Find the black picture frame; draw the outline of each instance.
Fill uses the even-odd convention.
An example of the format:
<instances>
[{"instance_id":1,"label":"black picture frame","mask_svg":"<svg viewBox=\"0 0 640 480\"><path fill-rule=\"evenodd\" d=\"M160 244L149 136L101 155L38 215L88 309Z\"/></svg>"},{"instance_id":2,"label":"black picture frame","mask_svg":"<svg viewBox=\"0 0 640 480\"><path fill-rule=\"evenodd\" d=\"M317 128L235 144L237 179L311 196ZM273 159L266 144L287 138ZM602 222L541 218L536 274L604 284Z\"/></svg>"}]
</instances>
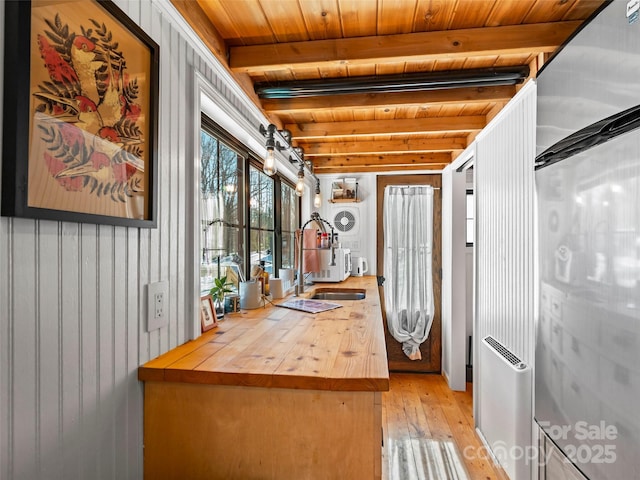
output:
<instances>
[{"instance_id":1,"label":"black picture frame","mask_svg":"<svg viewBox=\"0 0 640 480\"><path fill-rule=\"evenodd\" d=\"M1 215L28 218L150 228L157 227L159 45L110 0L86 0L78 3L7 0L5 4L5 37Z\"/></svg>"}]
</instances>

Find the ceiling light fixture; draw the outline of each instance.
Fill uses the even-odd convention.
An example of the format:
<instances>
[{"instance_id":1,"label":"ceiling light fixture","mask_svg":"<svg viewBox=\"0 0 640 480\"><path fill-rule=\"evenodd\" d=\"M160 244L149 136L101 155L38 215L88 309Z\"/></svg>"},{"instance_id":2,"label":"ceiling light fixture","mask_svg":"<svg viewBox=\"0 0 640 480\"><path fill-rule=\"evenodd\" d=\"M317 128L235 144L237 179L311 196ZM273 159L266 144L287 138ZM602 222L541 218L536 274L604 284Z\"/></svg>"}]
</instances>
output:
<instances>
[{"instance_id":1,"label":"ceiling light fixture","mask_svg":"<svg viewBox=\"0 0 640 480\"><path fill-rule=\"evenodd\" d=\"M268 175L274 175L277 171L275 152L289 150L289 162L299 164L298 181L296 185L296 194L301 197L304 192L305 167L312 179L317 179L313 173L313 166L312 162L304 160L304 150L300 147L295 147L291 146L291 142L292 136L290 131L285 129L279 131L274 124L269 124L266 128L262 125L259 126L260 133L266 138L265 142L265 146L267 153L263 167L263 171Z\"/></svg>"},{"instance_id":2,"label":"ceiling light fixture","mask_svg":"<svg viewBox=\"0 0 640 480\"><path fill-rule=\"evenodd\" d=\"M274 135L277 130L276 125L270 124L266 129L260 124L260 131L262 135L266 137L265 147L266 149L266 156L263 165L263 170L266 175L273 176L277 171L277 166L275 156L275 151L277 147L279 151L280 144L275 140Z\"/></svg>"},{"instance_id":3,"label":"ceiling light fixture","mask_svg":"<svg viewBox=\"0 0 640 480\"><path fill-rule=\"evenodd\" d=\"M304 192L304 180L305 176L304 171L304 164L303 162L300 166L298 173L298 180L296 184L295 192L297 196L302 196Z\"/></svg>"},{"instance_id":4,"label":"ceiling light fixture","mask_svg":"<svg viewBox=\"0 0 640 480\"><path fill-rule=\"evenodd\" d=\"M521 84L529 76L530 70L528 66L518 66L514 67L499 67L479 69L456 70L436 72L422 72L398 75L365 76L333 79L293 81L289 82L259 82L255 84L255 91L260 98L283 99L358 93L387 93L473 87L482 87Z\"/></svg>"},{"instance_id":5,"label":"ceiling light fixture","mask_svg":"<svg viewBox=\"0 0 640 480\"><path fill-rule=\"evenodd\" d=\"M314 200L314 207L316 208L320 208L322 203L322 199L320 189L320 184L319 179L316 179L316 184Z\"/></svg>"}]
</instances>

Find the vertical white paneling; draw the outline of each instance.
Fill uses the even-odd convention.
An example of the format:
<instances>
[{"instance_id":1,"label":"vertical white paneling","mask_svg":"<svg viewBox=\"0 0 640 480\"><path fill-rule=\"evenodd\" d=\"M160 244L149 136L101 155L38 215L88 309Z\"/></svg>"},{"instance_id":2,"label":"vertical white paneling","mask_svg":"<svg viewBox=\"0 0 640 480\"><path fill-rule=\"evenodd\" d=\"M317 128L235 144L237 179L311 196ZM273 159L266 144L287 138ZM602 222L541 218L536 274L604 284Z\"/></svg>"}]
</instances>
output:
<instances>
[{"instance_id":1,"label":"vertical white paneling","mask_svg":"<svg viewBox=\"0 0 640 480\"><path fill-rule=\"evenodd\" d=\"M476 424L485 435L499 430L500 418L486 414L495 403L486 385L497 380L506 390L517 391L523 387L517 383L522 376L509 374L507 370L500 373L480 360L481 340L490 334L529 366L534 366L537 287L536 283L535 194L534 169L535 149L536 87L534 82L529 82L476 138L475 178L476 223L475 262L476 277L474 372L474 409ZM504 410L517 412L519 422L533 422L532 402L519 402L514 398L503 398ZM534 439L517 440L519 446L504 438L509 443L503 446L507 449L535 445ZM533 392L532 378L528 378L526 391Z\"/></svg>"},{"instance_id":2,"label":"vertical white paneling","mask_svg":"<svg viewBox=\"0 0 640 480\"><path fill-rule=\"evenodd\" d=\"M114 232L117 227L109 226L100 226L98 233L98 318L98 355L99 395L101 443L100 458L101 478L114 478L115 465L113 461L115 446L114 418L115 398L115 389L114 374L115 360L114 353L115 349L114 328L115 321L114 312L115 293L114 276L115 264L117 260L114 249Z\"/></svg>"},{"instance_id":3,"label":"vertical white paneling","mask_svg":"<svg viewBox=\"0 0 640 480\"><path fill-rule=\"evenodd\" d=\"M140 350L138 339L138 326L141 321L138 314L140 307L141 299L138 293L140 283L140 240L141 234L146 231L128 227L126 231L126 243L125 258L127 258L126 267L126 275L123 282L126 286L125 297L126 309L126 336L124 342L127 348L126 363L127 375L122 379L125 383L126 387L125 419L123 426L126 433L126 465L128 475L122 478L137 479L142 478L142 458L141 454L143 414L143 406L142 387L137 378L134 366L139 364Z\"/></svg>"},{"instance_id":4,"label":"vertical white paneling","mask_svg":"<svg viewBox=\"0 0 640 480\"><path fill-rule=\"evenodd\" d=\"M97 232L99 227L83 223L80 227L80 299L81 320L80 325L81 373L80 396L80 413L81 419L80 430L83 440L80 445L81 467L81 478L100 478L99 469L100 441L100 417L98 389L99 389L98 350L98 297L97 262L98 241Z\"/></svg>"},{"instance_id":5,"label":"vertical white paneling","mask_svg":"<svg viewBox=\"0 0 640 480\"><path fill-rule=\"evenodd\" d=\"M476 217L476 250L475 351L478 352L478 341L490 334L530 366L534 361L536 311L535 302L537 291L535 280L535 185L534 180L536 93L535 83L529 82L476 139L475 181ZM482 365L475 364L482 381Z\"/></svg>"},{"instance_id":6,"label":"vertical white paneling","mask_svg":"<svg viewBox=\"0 0 640 480\"><path fill-rule=\"evenodd\" d=\"M82 436L78 434L81 427L81 408L82 364L80 331L83 319L80 307L81 303L80 250L80 225L73 223L62 223L59 258L60 284L64 290L65 294L60 296L62 301L61 316L61 349L62 359L61 372L62 408L61 417L62 439L61 437L63 470L62 478L80 478L80 468L81 460L78 453L82 443ZM63 289L56 291L57 295Z\"/></svg>"},{"instance_id":7,"label":"vertical white paneling","mask_svg":"<svg viewBox=\"0 0 640 480\"><path fill-rule=\"evenodd\" d=\"M169 256L168 247L169 235L163 235L159 238L158 255L158 263L159 267L158 278L162 280L167 279L173 286L174 282L169 276L170 262L176 261ZM150 35L155 38L162 39L163 20L160 14L157 10L150 8L150 2L143 2L141 14L143 18L148 18L148 22L150 26ZM171 204L170 197L161 196L158 200L158 229L161 231L168 231L170 213L168 208ZM167 144L170 130L168 122L162 122L158 132L159 137L157 141L159 151L164 152L168 151ZM168 173L168 158L164 157L167 159L158 164L158 177L160 184L165 184ZM170 314L169 327L160 331L160 345L166 349L170 343L168 340L168 330L173 328L174 317ZM176 306L170 293L167 298L166 310L172 313L172 307ZM160 88L163 89L162 73L160 73ZM161 116L164 110L162 105L159 106ZM164 98L161 92L160 99Z\"/></svg>"},{"instance_id":8,"label":"vertical white paneling","mask_svg":"<svg viewBox=\"0 0 640 480\"><path fill-rule=\"evenodd\" d=\"M30 473L38 474L32 469L39 460L39 451L37 439L38 429L38 402L38 371L39 353L36 348L37 323L34 296L36 273L35 253L36 249L36 227L34 222L15 218L10 224L9 234L22 240L10 242L11 250L8 274L12 275L11 317L20 320L12 322L10 336L13 342L10 346L10 354L9 363L12 369L9 373L11 383L10 390L12 411L11 426L9 430L12 435L10 439L12 454L9 477L27 478ZM18 423L15 418L22 419Z\"/></svg>"},{"instance_id":9,"label":"vertical white paneling","mask_svg":"<svg viewBox=\"0 0 640 480\"><path fill-rule=\"evenodd\" d=\"M185 235L186 229L186 215L188 211L186 193L191 190L186 187L191 182L187 175L187 159L185 153L188 149L187 143L191 144L194 138L200 139L199 132L189 133L187 127L189 116L191 109L187 108L187 102L194 102L194 95L188 91L187 84L193 88L193 82L187 80L187 69L188 47L185 40L181 35L179 45L178 56L179 60L178 67L179 95L178 115L181 120L174 130L178 140L178 154L172 159L178 166L177 178L178 184L174 192L176 196L175 201L178 213L173 217L176 221L174 227L177 232L183 233L173 237L176 244L175 261L174 303L181 306L175 316L176 321L183 326L185 306L191 299L185 299L185 272L186 240ZM199 196L199 191L191 193ZM179 331L184 332L184 326ZM184 342L184 336L180 336ZM190 214L194 215L193 209Z\"/></svg>"},{"instance_id":10,"label":"vertical white paneling","mask_svg":"<svg viewBox=\"0 0 640 480\"><path fill-rule=\"evenodd\" d=\"M113 245L114 271L111 279L113 294L111 299L113 303L113 346L112 350L113 360L113 370L112 375L113 389L112 422L114 430L113 434L115 469L115 478L127 478L127 455L128 447L126 439L126 411L124 407L127 393L127 384L126 341L126 324L127 320L126 311L126 283L115 279L126 279L126 262L118 262L117 258L125 258L127 229L119 227L114 230Z\"/></svg>"},{"instance_id":11,"label":"vertical white paneling","mask_svg":"<svg viewBox=\"0 0 640 480\"><path fill-rule=\"evenodd\" d=\"M60 225L53 222L37 222L37 247L36 251L37 283L34 300L37 306L36 319L37 317L36 351L40 351L38 369L38 396L37 401L38 423L38 447L41 457L39 474L62 474L59 436L61 435L61 417L57 414L61 408L61 314L60 281L61 273L59 262ZM47 404L47 408L42 408L43 404ZM53 416L48 412L56 412ZM50 444L55 448L47 448Z\"/></svg>"}]
</instances>

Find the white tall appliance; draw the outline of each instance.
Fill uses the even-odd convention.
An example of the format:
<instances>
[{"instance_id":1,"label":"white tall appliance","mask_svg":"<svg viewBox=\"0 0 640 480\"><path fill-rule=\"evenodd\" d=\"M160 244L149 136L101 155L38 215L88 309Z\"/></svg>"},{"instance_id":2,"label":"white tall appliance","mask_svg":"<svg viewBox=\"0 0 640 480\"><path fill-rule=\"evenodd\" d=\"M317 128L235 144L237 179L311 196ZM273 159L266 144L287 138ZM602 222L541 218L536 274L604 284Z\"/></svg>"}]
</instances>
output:
<instances>
[{"instance_id":1,"label":"white tall appliance","mask_svg":"<svg viewBox=\"0 0 640 480\"><path fill-rule=\"evenodd\" d=\"M535 419L543 433L542 442L562 459L541 462L545 472L539 477L549 480L564 478L568 466L590 479L614 480L640 478L640 269L640 88L640 1L616 1L607 4L548 64L538 76L538 99L536 179L538 202L540 300L535 363Z\"/></svg>"}]
</instances>

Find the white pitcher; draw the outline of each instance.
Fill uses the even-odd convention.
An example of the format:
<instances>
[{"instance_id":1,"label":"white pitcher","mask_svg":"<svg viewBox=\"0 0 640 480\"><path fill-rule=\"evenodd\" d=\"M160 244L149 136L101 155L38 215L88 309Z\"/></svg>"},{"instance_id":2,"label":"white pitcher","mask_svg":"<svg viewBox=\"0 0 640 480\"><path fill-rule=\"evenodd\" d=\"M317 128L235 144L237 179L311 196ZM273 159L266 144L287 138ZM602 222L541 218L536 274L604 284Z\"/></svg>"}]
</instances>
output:
<instances>
[{"instance_id":1,"label":"white pitcher","mask_svg":"<svg viewBox=\"0 0 640 480\"><path fill-rule=\"evenodd\" d=\"M355 257L353 262L353 266L352 275L355 276L363 276L368 270L368 263L366 257Z\"/></svg>"}]
</instances>

